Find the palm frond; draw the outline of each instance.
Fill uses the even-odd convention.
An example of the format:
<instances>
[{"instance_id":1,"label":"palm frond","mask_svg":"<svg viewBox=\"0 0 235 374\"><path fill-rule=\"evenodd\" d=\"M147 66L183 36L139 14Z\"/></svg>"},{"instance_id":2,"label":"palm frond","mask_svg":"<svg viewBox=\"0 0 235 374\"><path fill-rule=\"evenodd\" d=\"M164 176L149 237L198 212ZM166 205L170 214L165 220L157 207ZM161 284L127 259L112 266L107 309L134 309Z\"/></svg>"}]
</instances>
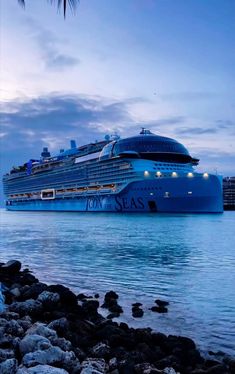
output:
<instances>
[{"instance_id":1,"label":"palm frond","mask_svg":"<svg viewBox=\"0 0 235 374\"><path fill-rule=\"evenodd\" d=\"M66 15L68 5L69 6L71 11L74 13L78 4L80 0L48 0L52 3L53 3L57 2L57 6L59 10L62 6L63 8L63 12L65 18ZM18 3L23 7L25 7L25 0L18 0Z\"/></svg>"},{"instance_id":2,"label":"palm frond","mask_svg":"<svg viewBox=\"0 0 235 374\"><path fill-rule=\"evenodd\" d=\"M25 7L25 1L23 0L18 0L18 3L23 7Z\"/></svg>"},{"instance_id":3,"label":"palm frond","mask_svg":"<svg viewBox=\"0 0 235 374\"><path fill-rule=\"evenodd\" d=\"M50 3L55 3L57 1L57 6L59 10L62 6L63 8L64 18L66 15L68 5L69 6L71 11L74 13L78 4L80 0L50 0L52 2Z\"/></svg>"}]
</instances>

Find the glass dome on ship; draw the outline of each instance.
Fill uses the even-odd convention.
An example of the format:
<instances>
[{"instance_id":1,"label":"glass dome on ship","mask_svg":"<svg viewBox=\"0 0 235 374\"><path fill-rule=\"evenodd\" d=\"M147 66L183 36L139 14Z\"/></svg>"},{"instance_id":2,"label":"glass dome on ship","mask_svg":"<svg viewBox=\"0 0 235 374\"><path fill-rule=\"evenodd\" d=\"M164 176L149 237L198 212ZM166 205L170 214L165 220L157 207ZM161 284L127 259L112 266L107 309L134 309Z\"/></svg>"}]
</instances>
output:
<instances>
[{"instance_id":1,"label":"glass dome on ship","mask_svg":"<svg viewBox=\"0 0 235 374\"><path fill-rule=\"evenodd\" d=\"M32 159L20 167L12 169L3 179L6 202L6 208L10 210L82 211L133 212L166 212L219 213L223 212L222 195L222 177L206 173L199 173L194 169L200 160L192 157L186 148L180 143L173 139L153 134L148 130L142 129L139 135L121 139L116 136L110 137L106 135L105 140L77 147L75 141L71 141L71 148L67 150L61 150L59 154L52 157L45 147L39 160Z\"/></svg>"},{"instance_id":2,"label":"glass dome on ship","mask_svg":"<svg viewBox=\"0 0 235 374\"><path fill-rule=\"evenodd\" d=\"M156 135L147 130L143 128L138 136L131 137L112 142L106 145L103 149L100 156L100 160L113 157L127 157L140 158L158 161L172 162L183 163L191 163L197 165L199 161L198 159L195 159L190 156L188 150L181 144L175 140L170 138L165 137Z\"/></svg>"}]
</instances>

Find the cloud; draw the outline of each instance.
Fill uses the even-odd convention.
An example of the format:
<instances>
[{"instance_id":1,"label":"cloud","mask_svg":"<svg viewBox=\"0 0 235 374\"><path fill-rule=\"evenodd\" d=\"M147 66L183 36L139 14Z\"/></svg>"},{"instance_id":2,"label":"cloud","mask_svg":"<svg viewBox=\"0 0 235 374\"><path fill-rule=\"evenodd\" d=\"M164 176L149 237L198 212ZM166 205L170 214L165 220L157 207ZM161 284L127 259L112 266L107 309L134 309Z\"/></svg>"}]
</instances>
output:
<instances>
[{"instance_id":1,"label":"cloud","mask_svg":"<svg viewBox=\"0 0 235 374\"><path fill-rule=\"evenodd\" d=\"M210 128L192 127L182 127L184 128L179 128L175 129L175 133L179 135L185 135L190 136L206 134L214 134L219 130L216 128Z\"/></svg>"},{"instance_id":2,"label":"cloud","mask_svg":"<svg viewBox=\"0 0 235 374\"><path fill-rule=\"evenodd\" d=\"M31 18L26 18L25 24L27 28L30 32L30 35L37 45L39 49L44 65L46 69L58 71L58 70L62 70L76 66L81 62L76 58L68 54L61 53L60 49L60 45L64 42L60 39L51 31L41 26L38 22Z\"/></svg>"},{"instance_id":3,"label":"cloud","mask_svg":"<svg viewBox=\"0 0 235 374\"><path fill-rule=\"evenodd\" d=\"M171 93L161 94L159 96L162 100L171 101L192 101L207 100L214 99L220 97L220 96L218 93L214 92L194 91L186 91L184 92L175 92Z\"/></svg>"},{"instance_id":4,"label":"cloud","mask_svg":"<svg viewBox=\"0 0 235 374\"><path fill-rule=\"evenodd\" d=\"M220 120L216 120L216 124L218 128L223 129L232 129L230 128L234 129L235 127L235 122L230 120L226 120L218 119Z\"/></svg>"}]
</instances>

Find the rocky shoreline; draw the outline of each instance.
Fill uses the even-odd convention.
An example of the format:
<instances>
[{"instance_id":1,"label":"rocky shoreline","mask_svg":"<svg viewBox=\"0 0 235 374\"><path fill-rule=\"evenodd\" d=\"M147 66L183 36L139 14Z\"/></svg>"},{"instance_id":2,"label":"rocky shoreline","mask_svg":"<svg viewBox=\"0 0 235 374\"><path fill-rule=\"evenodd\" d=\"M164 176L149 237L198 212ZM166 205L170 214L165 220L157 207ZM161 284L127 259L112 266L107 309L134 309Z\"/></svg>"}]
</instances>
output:
<instances>
[{"instance_id":1,"label":"rocky shoreline","mask_svg":"<svg viewBox=\"0 0 235 374\"><path fill-rule=\"evenodd\" d=\"M224 374L235 373L235 359L221 354L219 360L216 354L210 352L209 358L202 357L194 342L190 338L171 335L167 336L159 332L154 332L149 328L130 328L125 322L118 323L111 320L123 313L122 308L118 303L118 295L113 291L107 292L101 306L108 309L110 314L105 318L97 312L101 302L97 293L94 298L82 294L76 295L69 289L62 285L48 285L39 281L28 269L21 270L21 263L17 261L10 261L6 264L0 263L0 283L2 283L5 300L5 308L0 314L0 374L105 374L173 374L177 373L184 374ZM160 300L155 300L156 305L151 308L153 312L167 313L167 302ZM140 318L144 315L140 303L134 303L132 307L132 313L135 318Z\"/></svg>"}]
</instances>

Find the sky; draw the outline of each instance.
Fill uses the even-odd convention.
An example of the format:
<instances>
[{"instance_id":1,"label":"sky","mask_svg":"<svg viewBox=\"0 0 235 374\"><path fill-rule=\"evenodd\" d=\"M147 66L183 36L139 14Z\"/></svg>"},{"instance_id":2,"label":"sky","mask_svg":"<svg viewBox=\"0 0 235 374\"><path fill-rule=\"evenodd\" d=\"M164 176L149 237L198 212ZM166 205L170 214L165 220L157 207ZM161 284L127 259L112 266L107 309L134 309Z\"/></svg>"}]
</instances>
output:
<instances>
[{"instance_id":1,"label":"sky","mask_svg":"<svg viewBox=\"0 0 235 374\"><path fill-rule=\"evenodd\" d=\"M75 16L68 11L65 21L62 12L45 0L26 0L26 9L21 8L16 0L0 0L0 108L1 112L0 139L1 173L8 171L11 167L39 157L42 147L48 146L55 155L59 149L69 147L69 139L76 139L78 146L96 140L102 140L106 134L118 133L122 137L138 134L142 126L157 134L172 137L187 147L191 155L200 159L199 170L235 176L235 0L80 0Z\"/></svg>"}]
</instances>

